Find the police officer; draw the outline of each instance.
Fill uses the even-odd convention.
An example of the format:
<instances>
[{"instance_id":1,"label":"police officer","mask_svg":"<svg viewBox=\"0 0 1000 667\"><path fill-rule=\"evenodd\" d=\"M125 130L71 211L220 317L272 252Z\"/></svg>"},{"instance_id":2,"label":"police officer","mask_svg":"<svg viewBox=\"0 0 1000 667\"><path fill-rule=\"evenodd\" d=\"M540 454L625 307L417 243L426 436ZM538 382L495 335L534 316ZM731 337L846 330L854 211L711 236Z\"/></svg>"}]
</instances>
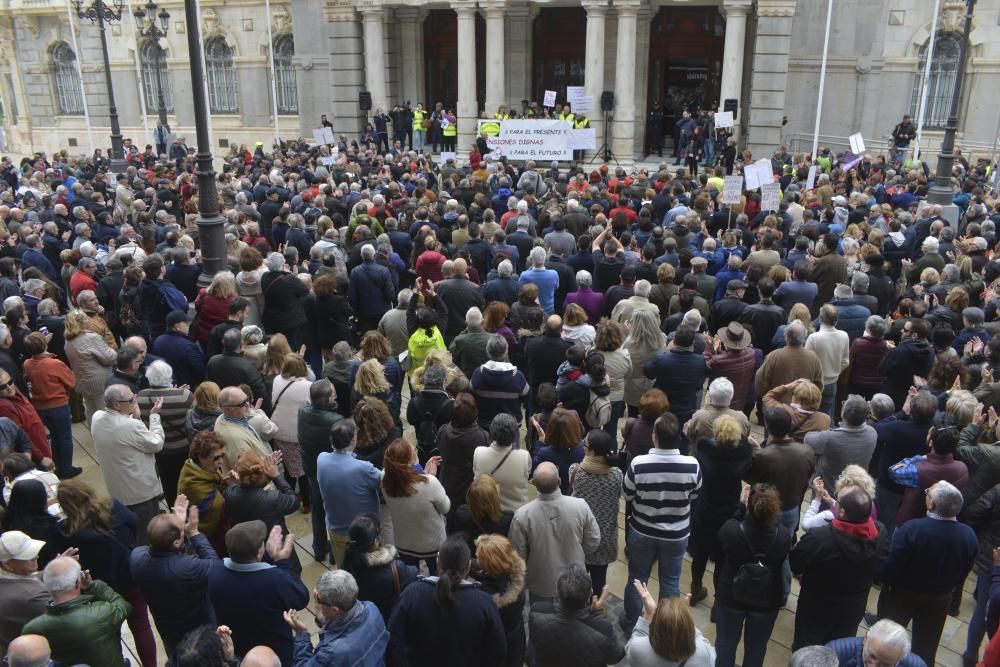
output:
<instances>
[{"instance_id":1,"label":"police officer","mask_svg":"<svg viewBox=\"0 0 1000 667\"><path fill-rule=\"evenodd\" d=\"M644 146L644 155L648 156L651 152L656 151L659 156L662 157L663 142L664 115L659 102L654 102L651 109L647 115Z\"/></svg>"}]
</instances>

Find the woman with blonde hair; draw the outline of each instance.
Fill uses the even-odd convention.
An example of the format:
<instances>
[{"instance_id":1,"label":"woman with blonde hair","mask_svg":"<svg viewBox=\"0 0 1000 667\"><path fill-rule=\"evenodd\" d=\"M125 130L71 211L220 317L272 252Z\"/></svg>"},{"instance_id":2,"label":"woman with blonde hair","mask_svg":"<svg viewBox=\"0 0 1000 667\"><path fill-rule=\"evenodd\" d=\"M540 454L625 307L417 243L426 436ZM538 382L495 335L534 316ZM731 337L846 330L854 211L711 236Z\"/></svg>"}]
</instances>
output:
<instances>
[{"instance_id":1,"label":"woman with blonde hair","mask_svg":"<svg viewBox=\"0 0 1000 667\"><path fill-rule=\"evenodd\" d=\"M369 397L376 398L384 402L392 412L394 403L393 398L392 387L386 379L382 366L377 359L369 359L362 362L357 369L352 390L352 409L361 399ZM399 414L393 412L393 418L398 422Z\"/></svg>"},{"instance_id":2,"label":"woman with blonde hair","mask_svg":"<svg viewBox=\"0 0 1000 667\"><path fill-rule=\"evenodd\" d=\"M156 667L156 644L143 595L133 579L129 565L131 552L136 545L136 515L122 503L104 495L98 495L92 487L78 479L61 481L56 495L66 517L59 523L58 550L63 551L71 547L78 550L77 558L82 569L89 571L94 580L101 579L131 604L131 612L127 618L143 667ZM145 534L145 527L141 527L141 532Z\"/></svg>"},{"instance_id":3,"label":"woman with blonde hair","mask_svg":"<svg viewBox=\"0 0 1000 667\"><path fill-rule=\"evenodd\" d=\"M230 271L222 271L215 274L209 286L200 290L195 302L197 325L196 337L203 347L207 344L210 333L215 326L227 320L229 303L237 297L235 276Z\"/></svg>"},{"instance_id":4,"label":"woman with blonde hair","mask_svg":"<svg viewBox=\"0 0 1000 667\"><path fill-rule=\"evenodd\" d=\"M361 360L377 359L382 367L385 378L393 389L393 410L397 415L401 408L401 397L404 378L404 372L398 360L392 353L392 349L388 338L380 332L373 330L364 334L361 338L357 357ZM352 374L351 384L353 388L353 373L357 372L359 365L355 364Z\"/></svg>"},{"instance_id":5,"label":"woman with blonde hair","mask_svg":"<svg viewBox=\"0 0 1000 667\"><path fill-rule=\"evenodd\" d=\"M185 420L185 431L188 438L193 439L197 433L204 431L213 431L215 422L222 412L218 402L218 396L221 390L219 386L214 382L206 380L199 384L193 393L194 405L188 410Z\"/></svg>"},{"instance_id":6,"label":"woman with blonde hair","mask_svg":"<svg viewBox=\"0 0 1000 667\"><path fill-rule=\"evenodd\" d=\"M780 325L776 330L771 342L772 347L775 349L781 348L785 346L785 330L790 323L797 321L801 322L805 328L807 338L814 330L811 314L808 306L801 303L796 303L791 307L786 324Z\"/></svg>"},{"instance_id":7,"label":"woman with blonde hair","mask_svg":"<svg viewBox=\"0 0 1000 667\"><path fill-rule=\"evenodd\" d=\"M724 557L718 539L718 533L722 526L739 509L743 478L751 464L754 448L745 436L742 425L732 416L722 415L715 419L711 438L703 439L698 443L697 456L703 477L702 488L692 506L689 548L692 557L690 605L694 606L707 596L707 588L702 585L709 557L715 562L718 570Z\"/></svg>"},{"instance_id":8,"label":"woman with blonde hair","mask_svg":"<svg viewBox=\"0 0 1000 667\"><path fill-rule=\"evenodd\" d=\"M425 563L431 576L437 573L436 555L441 544L446 538L445 518L450 508L450 501L436 476L441 457L431 457L423 471L417 466L418 454L415 446L402 438L395 438L386 450L384 457L384 469L381 486L385 502L393 519L394 541L402 560L408 564L418 566L421 561Z\"/></svg>"},{"instance_id":9,"label":"woman with blonde hair","mask_svg":"<svg viewBox=\"0 0 1000 667\"><path fill-rule=\"evenodd\" d=\"M507 652L503 661L497 664L503 667L522 667L525 660L526 640L522 615L526 598L525 589L526 565L506 536L494 534L483 534L475 540L475 557L469 576L480 584L480 589L489 594L497 606L506 635Z\"/></svg>"},{"instance_id":10,"label":"woman with blonde hair","mask_svg":"<svg viewBox=\"0 0 1000 667\"><path fill-rule=\"evenodd\" d=\"M287 354L280 374L274 378L271 389L272 403L271 421L278 427L274 442L281 451L286 475L293 489L297 486L304 513L310 512L310 498L308 484L302 461L303 455L298 436L298 417L300 408L311 404L310 397L311 382L307 379L308 369L301 355Z\"/></svg>"},{"instance_id":11,"label":"woman with blonde hair","mask_svg":"<svg viewBox=\"0 0 1000 667\"><path fill-rule=\"evenodd\" d=\"M588 351L593 347L596 335L596 329L587 322L587 313L580 305L573 303L565 307L563 319L562 338L581 345Z\"/></svg>"},{"instance_id":12,"label":"woman with blonde hair","mask_svg":"<svg viewBox=\"0 0 1000 667\"><path fill-rule=\"evenodd\" d=\"M657 601L641 581L636 580L632 583L642 600L644 614L637 622L626 646L626 662L633 667L715 667L716 653L710 642L696 627L687 601L680 597L663 598Z\"/></svg>"},{"instance_id":13,"label":"woman with blonde hair","mask_svg":"<svg viewBox=\"0 0 1000 667\"><path fill-rule=\"evenodd\" d=\"M653 380L647 378L643 372L643 366L657 354L666 349L666 336L660 329L660 321L657 314L651 310L639 309L633 315L628 334L623 344L630 357L632 365L631 375L625 379L624 396L630 418L636 416L639 411L640 400L645 392L653 387Z\"/></svg>"},{"instance_id":14,"label":"woman with blonde hair","mask_svg":"<svg viewBox=\"0 0 1000 667\"><path fill-rule=\"evenodd\" d=\"M382 470L384 454L388 444L394 439L402 436L402 431L397 425L387 405L382 401L373 397L364 397L353 408L352 417L358 429L356 437L357 441L355 456L360 459L368 461L378 468Z\"/></svg>"},{"instance_id":15,"label":"woman with blonde hair","mask_svg":"<svg viewBox=\"0 0 1000 667\"><path fill-rule=\"evenodd\" d=\"M82 396L85 408L88 427L95 412L105 408L103 395L107 379L111 376L117 352L106 344L102 336L89 329L89 319L83 311L74 308L65 318L64 350L76 380L75 391Z\"/></svg>"}]
</instances>

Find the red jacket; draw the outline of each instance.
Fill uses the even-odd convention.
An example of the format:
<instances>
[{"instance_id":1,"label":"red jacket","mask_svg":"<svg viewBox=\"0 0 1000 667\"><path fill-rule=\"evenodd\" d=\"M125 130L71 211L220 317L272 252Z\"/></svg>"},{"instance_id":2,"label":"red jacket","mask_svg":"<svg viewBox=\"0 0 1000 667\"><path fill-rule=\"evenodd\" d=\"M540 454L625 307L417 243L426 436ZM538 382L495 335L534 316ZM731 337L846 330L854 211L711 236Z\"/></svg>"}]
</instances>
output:
<instances>
[{"instance_id":1,"label":"red jacket","mask_svg":"<svg viewBox=\"0 0 1000 667\"><path fill-rule=\"evenodd\" d=\"M20 391L15 389L15 395L11 398L0 398L0 417L6 417L17 423L28 436L32 443L32 458L37 464L44 458L51 458L52 454L47 437L46 430L37 412L28 399Z\"/></svg>"},{"instance_id":2,"label":"red jacket","mask_svg":"<svg viewBox=\"0 0 1000 667\"><path fill-rule=\"evenodd\" d=\"M76 379L69 367L54 355L50 353L45 353L25 360L23 368L24 376L30 386L32 403L37 410L42 410L69 405L71 390L75 387Z\"/></svg>"},{"instance_id":3,"label":"red jacket","mask_svg":"<svg viewBox=\"0 0 1000 667\"><path fill-rule=\"evenodd\" d=\"M211 331L216 325L228 320L228 309L229 303L238 296L234 293L227 298L223 299L210 294L203 288L199 292L194 304L198 315L198 327L197 338L204 346L207 342Z\"/></svg>"},{"instance_id":4,"label":"red jacket","mask_svg":"<svg viewBox=\"0 0 1000 667\"><path fill-rule=\"evenodd\" d=\"M70 291L73 304L76 304L78 294L82 291L89 290L96 292L98 288L97 282L84 271L77 269L72 275L69 282Z\"/></svg>"}]
</instances>

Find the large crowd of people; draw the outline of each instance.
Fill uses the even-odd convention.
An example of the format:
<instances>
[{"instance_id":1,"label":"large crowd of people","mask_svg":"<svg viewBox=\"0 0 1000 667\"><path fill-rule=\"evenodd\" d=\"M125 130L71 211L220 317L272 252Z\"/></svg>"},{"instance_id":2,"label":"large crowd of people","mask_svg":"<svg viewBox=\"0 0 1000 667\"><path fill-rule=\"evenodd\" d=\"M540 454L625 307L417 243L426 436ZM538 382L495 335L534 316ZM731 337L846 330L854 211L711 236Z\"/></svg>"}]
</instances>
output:
<instances>
[{"instance_id":1,"label":"large crowd of people","mask_svg":"<svg viewBox=\"0 0 1000 667\"><path fill-rule=\"evenodd\" d=\"M203 282L194 158L182 141L165 156L130 149L126 171L111 175L106 157L43 156L0 163L0 456L4 480L0 534L0 649L10 665L124 665L120 627L127 622L142 667L156 666L159 647L174 666L594 666L762 667L777 618L797 580L792 666L933 666L947 616L956 614L967 577L976 583L963 664L998 664L1000 613L1000 446L996 432L1000 402L1000 261L993 261L1000 211L987 162L956 161L950 180L958 218L926 200L930 173L898 152L845 165L827 148L814 159L779 148L768 158L782 194L777 210L763 210L760 191L745 190L738 203L722 204L724 178L761 158L746 152L696 170L507 161L479 138L466 167L379 141L378 130L336 152L301 141L231 150L217 179L218 205L225 219L226 266ZM311 557L329 566L309 591L286 519L297 511L311 515ZM103 485L81 481L73 431L89 430ZM696 629L691 607L711 603L714 641ZM625 588L610 591L608 570L625 552ZM879 587L877 609L866 610L871 588ZM610 593L625 601L609 615Z\"/></svg>"}]
</instances>

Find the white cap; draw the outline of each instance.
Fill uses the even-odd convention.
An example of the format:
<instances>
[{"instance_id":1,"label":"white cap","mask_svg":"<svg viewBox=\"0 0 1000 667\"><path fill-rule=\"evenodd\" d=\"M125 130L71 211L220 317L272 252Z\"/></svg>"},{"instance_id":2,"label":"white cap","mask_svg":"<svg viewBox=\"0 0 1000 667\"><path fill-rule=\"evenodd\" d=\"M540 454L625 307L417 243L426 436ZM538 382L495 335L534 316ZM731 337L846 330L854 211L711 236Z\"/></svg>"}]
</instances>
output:
<instances>
[{"instance_id":1,"label":"white cap","mask_svg":"<svg viewBox=\"0 0 1000 667\"><path fill-rule=\"evenodd\" d=\"M0 562L5 562L11 560L19 560L28 561L37 558L40 551L45 545L44 541L33 539L21 531L8 531L0 535Z\"/></svg>"}]
</instances>

